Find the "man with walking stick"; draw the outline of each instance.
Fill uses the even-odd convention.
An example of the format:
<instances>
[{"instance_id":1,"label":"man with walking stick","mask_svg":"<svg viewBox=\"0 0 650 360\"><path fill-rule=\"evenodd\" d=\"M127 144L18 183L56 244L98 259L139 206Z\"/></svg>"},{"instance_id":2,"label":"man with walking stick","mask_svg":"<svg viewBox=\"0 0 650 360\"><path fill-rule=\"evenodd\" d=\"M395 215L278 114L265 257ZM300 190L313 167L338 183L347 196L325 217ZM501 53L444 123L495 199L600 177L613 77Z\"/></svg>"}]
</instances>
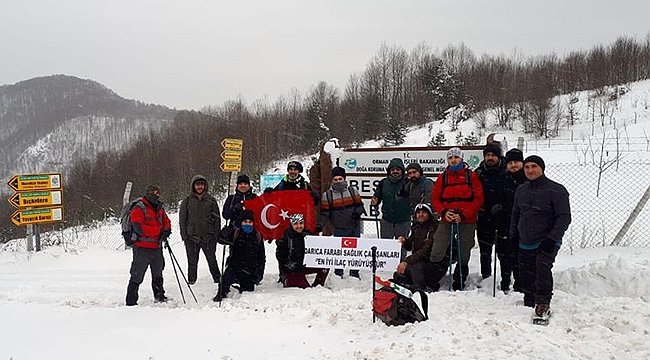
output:
<instances>
[{"instance_id":1,"label":"man with walking stick","mask_svg":"<svg viewBox=\"0 0 650 360\"><path fill-rule=\"evenodd\" d=\"M449 150L447 154L448 165L444 172L437 178L432 195L432 202L435 212L441 215L442 222L435 233L430 258L431 263L440 263L448 252L452 253L454 239L458 248L458 261L453 276L453 282L452 286L454 290L463 290L469 270L468 264L471 250L475 244L474 235L478 212L483 202L483 192L481 183L478 177L463 160L464 154L460 148L454 147ZM453 256L450 256L450 267Z\"/></svg>"},{"instance_id":2,"label":"man with walking stick","mask_svg":"<svg viewBox=\"0 0 650 360\"><path fill-rule=\"evenodd\" d=\"M133 258L130 270L130 279L127 287L126 302L127 307L137 305L139 287L143 280L147 268L151 267L152 287L155 302L165 302L169 299L165 295L163 284L163 278L164 260L162 246L171 234L171 224L160 200L160 188L155 185L147 185L145 194L132 209L129 215L132 231L132 237L135 241L133 245Z\"/></svg>"}]
</instances>

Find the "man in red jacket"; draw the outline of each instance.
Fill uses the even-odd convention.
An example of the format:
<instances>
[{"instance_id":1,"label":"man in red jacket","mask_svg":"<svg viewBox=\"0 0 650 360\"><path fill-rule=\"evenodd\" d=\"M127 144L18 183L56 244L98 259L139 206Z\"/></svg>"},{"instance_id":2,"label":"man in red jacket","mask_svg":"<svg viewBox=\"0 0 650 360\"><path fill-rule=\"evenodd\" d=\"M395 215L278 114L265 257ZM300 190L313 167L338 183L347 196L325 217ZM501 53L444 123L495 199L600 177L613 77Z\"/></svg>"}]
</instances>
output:
<instances>
[{"instance_id":1,"label":"man in red jacket","mask_svg":"<svg viewBox=\"0 0 650 360\"><path fill-rule=\"evenodd\" d=\"M434 263L440 263L449 251L451 231L453 227L454 235L454 245L459 238L461 244L460 255L460 269L457 263L453 276L453 290L460 290L464 288L469 269L468 265L471 251L475 244L475 231L478 213L483 203L484 196L480 179L463 160L463 153L460 148L454 147L449 150L447 154L448 165L444 173L437 178L432 194L432 203L436 213L440 214L442 223L438 228L435 234L430 257L430 261ZM463 270L461 279L459 270Z\"/></svg>"},{"instance_id":2,"label":"man in red jacket","mask_svg":"<svg viewBox=\"0 0 650 360\"><path fill-rule=\"evenodd\" d=\"M160 200L160 188L155 185L147 185L145 194L130 212L130 220L133 231L136 235L136 239L133 245L133 258L130 270L131 275L127 289L126 300L126 306L137 305L139 286L142 282L147 268L151 268L153 294L155 302L164 302L169 299L165 296L162 272L164 268L164 260L162 246L168 246L167 239L171 234L171 224Z\"/></svg>"}]
</instances>

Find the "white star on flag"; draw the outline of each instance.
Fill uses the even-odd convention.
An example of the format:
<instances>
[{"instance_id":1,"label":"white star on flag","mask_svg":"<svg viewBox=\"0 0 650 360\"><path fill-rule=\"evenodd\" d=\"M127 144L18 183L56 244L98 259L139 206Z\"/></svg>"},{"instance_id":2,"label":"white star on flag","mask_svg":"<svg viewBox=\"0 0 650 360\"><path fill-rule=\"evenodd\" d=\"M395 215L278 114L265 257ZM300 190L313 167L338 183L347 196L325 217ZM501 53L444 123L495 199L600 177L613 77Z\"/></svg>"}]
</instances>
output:
<instances>
[{"instance_id":1,"label":"white star on flag","mask_svg":"<svg viewBox=\"0 0 650 360\"><path fill-rule=\"evenodd\" d=\"M280 216L281 218L282 216L283 220L287 220L289 218L288 211L281 209Z\"/></svg>"}]
</instances>

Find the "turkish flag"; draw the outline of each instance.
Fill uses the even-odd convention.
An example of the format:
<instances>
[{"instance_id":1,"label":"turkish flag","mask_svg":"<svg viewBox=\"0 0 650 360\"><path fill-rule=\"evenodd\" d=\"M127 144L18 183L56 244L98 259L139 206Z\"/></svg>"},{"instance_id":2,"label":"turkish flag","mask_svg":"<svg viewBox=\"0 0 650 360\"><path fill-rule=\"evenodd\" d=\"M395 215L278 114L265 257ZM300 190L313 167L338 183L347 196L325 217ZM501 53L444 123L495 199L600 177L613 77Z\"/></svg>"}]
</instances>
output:
<instances>
[{"instance_id":1,"label":"turkish flag","mask_svg":"<svg viewBox=\"0 0 650 360\"><path fill-rule=\"evenodd\" d=\"M314 232L316 227L314 200L310 191L306 190L283 190L266 193L254 199L244 201L243 205L247 210L251 210L254 214L254 227L261 235L265 239L279 239L283 237L285 231L290 225L289 216L293 214L303 214L305 221L305 226L309 231Z\"/></svg>"},{"instance_id":2,"label":"turkish flag","mask_svg":"<svg viewBox=\"0 0 650 360\"><path fill-rule=\"evenodd\" d=\"M344 248L357 248L357 238L355 238L343 237L341 240L341 247Z\"/></svg>"}]
</instances>

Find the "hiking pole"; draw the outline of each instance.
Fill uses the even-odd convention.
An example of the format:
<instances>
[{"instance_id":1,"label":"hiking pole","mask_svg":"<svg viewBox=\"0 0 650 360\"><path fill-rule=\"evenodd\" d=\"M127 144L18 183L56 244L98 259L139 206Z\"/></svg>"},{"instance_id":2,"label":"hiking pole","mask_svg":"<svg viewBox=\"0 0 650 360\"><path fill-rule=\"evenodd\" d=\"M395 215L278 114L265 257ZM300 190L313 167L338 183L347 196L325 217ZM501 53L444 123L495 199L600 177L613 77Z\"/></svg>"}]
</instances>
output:
<instances>
[{"instance_id":1,"label":"hiking pole","mask_svg":"<svg viewBox=\"0 0 650 360\"><path fill-rule=\"evenodd\" d=\"M192 296L196 303L198 303L198 300L197 300L193 291L189 285L189 283L186 278L177 259L172 251L170 246L168 246L168 249L174 263L175 261L177 266L178 266L178 270L181 274L181 275L185 282Z\"/></svg>"},{"instance_id":2,"label":"hiking pole","mask_svg":"<svg viewBox=\"0 0 650 360\"><path fill-rule=\"evenodd\" d=\"M453 277L452 273L453 259L453 235L454 237L453 228L453 223L451 223L450 226L450 230L449 251L449 291L452 291L452 281Z\"/></svg>"},{"instance_id":3,"label":"hiking pole","mask_svg":"<svg viewBox=\"0 0 650 360\"><path fill-rule=\"evenodd\" d=\"M377 238L381 238L380 231L379 221L378 216L379 210L377 205L375 205L374 208L375 226L376 225ZM371 210L372 212L372 209Z\"/></svg>"},{"instance_id":4,"label":"hiking pole","mask_svg":"<svg viewBox=\"0 0 650 360\"><path fill-rule=\"evenodd\" d=\"M221 307L222 301L222 296L221 296L223 289L222 291L223 285L223 276L225 272L226 268L225 263L225 255L226 245L222 243L222 270L220 274L219 281L219 287L218 291L219 299L219 307Z\"/></svg>"},{"instance_id":5,"label":"hiking pole","mask_svg":"<svg viewBox=\"0 0 650 360\"><path fill-rule=\"evenodd\" d=\"M167 249L168 249L170 254L170 258L175 275L179 288L180 293L184 304L186 304L186 301L184 296L176 268L175 262L174 262L170 247L167 244Z\"/></svg>"},{"instance_id":6,"label":"hiking pole","mask_svg":"<svg viewBox=\"0 0 650 360\"><path fill-rule=\"evenodd\" d=\"M498 244L497 246L498 240L498 231L499 230L495 229L494 242L494 256L493 277L493 297L496 297L496 282L497 262L497 254Z\"/></svg>"},{"instance_id":7,"label":"hiking pole","mask_svg":"<svg viewBox=\"0 0 650 360\"><path fill-rule=\"evenodd\" d=\"M376 262L376 253L377 247L372 245L371 249L372 255L372 270L373 274L372 289L372 293L373 315L373 322L374 324L376 320L376 316L374 311L376 284L376 279L375 281L376 273L376 267L377 269Z\"/></svg>"},{"instance_id":8,"label":"hiking pole","mask_svg":"<svg viewBox=\"0 0 650 360\"><path fill-rule=\"evenodd\" d=\"M458 250L458 257L459 275L459 280L460 286L459 290L462 291L464 288L463 274L462 263L462 251L459 225L460 224L456 223L456 235L459 252Z\"/></svg>"}]
</instances>

